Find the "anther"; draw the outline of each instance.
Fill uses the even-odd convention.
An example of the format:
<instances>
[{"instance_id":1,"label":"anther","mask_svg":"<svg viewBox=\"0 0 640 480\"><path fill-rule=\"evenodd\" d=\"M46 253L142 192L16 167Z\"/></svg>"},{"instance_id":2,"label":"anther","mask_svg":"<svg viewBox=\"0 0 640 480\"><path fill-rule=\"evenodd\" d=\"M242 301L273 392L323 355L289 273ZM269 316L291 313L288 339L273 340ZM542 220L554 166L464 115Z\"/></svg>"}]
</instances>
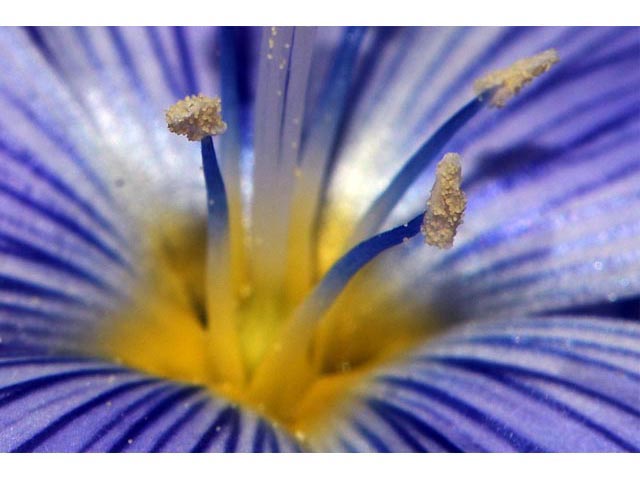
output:
<instances>
[{"instance_id":1,"label":"anther","mask_svg":"<svg viewBox=\"0 0 640 480\"><path fill-rule=\"evenodd\" d=\"M208 97L201 94L188 96L184 99L179 101L173 105L167 110L165 115L168 127L170 131L179 135L184 135L191 141L198 141L207 136L221 134L225 132L227 127L221 116L221 102L219 97Z\"/></svg>"},{"instance_id":2,"label":"anther","mask_svg":"<svg viewBox=\"0 0 640 480\"><path fill-rule=\"evenodd\" d=\"M497 88L489 100L491 104L496 107L501 108L523 88L527 84L537 77L548 71L551 67L559 61L559 57L556 49L549 49L531 57L520 59L507 68L495 70L480 78L474 82L474 90L478 94L494 88Z\"/></svg>"},{"instance_id":3,"label":"anther","mask_svg":"<svg viewBox=\"0 0 640 480\"><path fill-rule=\"evenodd\" d=\"M461 188L461 173L460 156L455 153L447 153L437 165L436 176L427 205L427 208L421 230L425 238L425 243L443 249L451 248L458 228L462 221L466 205L466 197Z\"/></svg>"}]
</instances>

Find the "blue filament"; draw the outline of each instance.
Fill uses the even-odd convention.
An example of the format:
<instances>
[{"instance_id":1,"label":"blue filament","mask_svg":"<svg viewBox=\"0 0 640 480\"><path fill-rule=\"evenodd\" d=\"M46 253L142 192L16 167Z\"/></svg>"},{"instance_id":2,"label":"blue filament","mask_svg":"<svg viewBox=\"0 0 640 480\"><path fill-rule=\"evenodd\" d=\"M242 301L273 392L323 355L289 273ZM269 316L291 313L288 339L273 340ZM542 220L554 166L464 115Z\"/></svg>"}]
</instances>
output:
<instances>
[{"instance_id":1,"label":"blue filament","mask_svg":"<svg viewBox=\"0 0 640 480\"><path fill-rule=\"evenodd\" d=\"M325 312L333 303L346 286L353 276L372 260L385 251L404 242L420 233L425 212L422 212L407 223L378 234L358 244L349 251L334 264L311 293L298 312L298 318L304 321L318 321Z\"/></svg>"},{"instance_id":2,"label":"blue filament","mask_svg":"<svg viewBox=\"0 0 640 480\"><path fill-rule=\"evenodd\" d=\"M228 238L229 216L227 198L224 182L218 163L213 141L211 136L206 136L201 141L201 147L203 167L207 196L208 226L208 235L210 240L224 239Z\"/></svg>"},{"instance_id":3,"label":"blue filament","mask_svg":"<svg viewBox=\"0 0 640 480\"><path fill-rule=\"evenodd\" d=\"M421 173L438 159L447 143L465 124L479 112L486 103L483 98L490 96L492 92L485 92L472 99L443 124L410 158L392 180L388 186L374 201L357 225L352 236L352 241L368 237L379 228L400 199Z\"/></svg>"}]
</instances>

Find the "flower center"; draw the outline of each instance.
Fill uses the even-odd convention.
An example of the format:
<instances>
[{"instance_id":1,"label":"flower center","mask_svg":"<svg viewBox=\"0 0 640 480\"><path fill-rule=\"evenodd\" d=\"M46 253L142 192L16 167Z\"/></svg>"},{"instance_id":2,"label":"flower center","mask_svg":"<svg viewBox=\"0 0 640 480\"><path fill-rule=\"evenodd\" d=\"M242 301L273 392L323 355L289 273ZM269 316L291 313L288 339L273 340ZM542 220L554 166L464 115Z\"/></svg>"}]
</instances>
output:
<instances>
[{"instance_id":1,"label":"flower center","mask_svg":"<svg viewBox=\"0 0 640 480\"><path fill-rule=\"evenodd\" d=\"M272 357L272 349L282 342L286 324L296 306L286 302L286 295L273 291L262 291L240 288L234 295L237 336L221 333L216 344L223 349L212 353L210 336L215 335L215 309L206 305L206 220L180 222L177 217L170 227L164 225L151 235L147 274L132 297L136 300L114 315L108 332L102 336L101 352L126 364L156 375L184 382L205 385L217 394L261 412L276 422L305 437L313 434L337 407L348 400L347 392L375 367L396 357L430 334L435 324L422 317L420 322L413 321L408 312L401 309L372 310L369 306L369 294L358 289L357 279L343 291L311 336L300 335L304 351L308 351L312 361L306 362L292 350L287 354L284 365L269 368L269 373L260 372ZM244 377L240 382L220 375L218 364L237 354L232 346L238 341ZM280 394L284 384L301 386L295 393L283 398Z\"/></svg>"},{"instance_id":2,"label":"flower center","mask_svg":"<svg viewBox=\"0 0 640 480\"><path fill-rule=\"evenodd\" d=\"M319 434L327 417L348 404L349 393L371 370L404 354L435 331L434 311L415 312L401 302L375 304L376 290L385 290L383 282L362 288L371 260L390 248L409 243L409 239L422 232L428 245L449 249L462 219L467 199L460 188L461 170L458 154L447 154L438 166L427 210L405 224L376 235L379 227L418 175L439 156L448 140L482 108L484 94L495 106L501 106L525 84L557 61L553 52L517 63L515 68L494 73L476 85L480 94L457 112L414 154L360 220L345 219L354 226L351 236L337 239L334 244L352 246L325 272L313 271L308 242L300 241L295 232L303 232L303 240L312 235L308 218L295 212L314 210L317 204L306 202L304 192L323 180L300 172L294 186L282 181L281 174L292 180L292 171L261 171L276 187L273 193L260 182L255 182L251 252L245 252L246 234L238 225L238 215L228 197L211 136L224 132L220 101L199 95L185 98L166 112L170 130L201 143L207 198L207 218L185 218L181 214L165 215L163 222L146 233L148 247L141 280L131 302L114 315L107 334L101 336L100 351L129 365L160 376L208 386L215 393L256 410L302 438ZM300 205L293 203L290 215L277 215L280 181L285 192L300 200Z\"/></svg>"}]
</instances>

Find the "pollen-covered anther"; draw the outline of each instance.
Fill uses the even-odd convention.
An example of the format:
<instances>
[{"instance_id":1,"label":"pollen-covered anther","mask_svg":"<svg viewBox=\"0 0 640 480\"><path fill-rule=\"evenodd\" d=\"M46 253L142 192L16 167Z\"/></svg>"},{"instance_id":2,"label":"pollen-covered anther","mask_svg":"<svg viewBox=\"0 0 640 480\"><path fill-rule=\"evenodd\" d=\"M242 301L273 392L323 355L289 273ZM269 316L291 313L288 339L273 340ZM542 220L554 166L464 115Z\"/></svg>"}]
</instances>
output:
<instances>
[{"instance_id":1,"label":"pollen-covered anther","mask_svg":"<svg viewBox=\"0 0 640 480\"><path fill-rule=\"evenodd\" d=\"M458 228L462 222L466 204L466 197L461 188L461 173L460 156L455 153L447 153L439 163L436 170L436 176L427 205L427 209L421 229L427 244L443 249L451 248Z\"/></svg>"},{"instance_id":2,"label":"pollen-covered anther","mask_svg":"<svg viewBox=\"0 0 640 480\"><path fill-rule=\"evenodd\" d=\"M173 105L167 110L165 115L168 127L170 131L179 135L184 135L191 141L198 141L207 136L221 134L225 132L227 127L226 123L222 120L221 111L221 101L219 97L208 97L202 94L189 96Z\"/></svg>"},{"instance_id":3,"label":"pollen-covered anther","mask_svg":"<svg viewBox=\"0 0 640 480\"><path fill-rule=\"evenodd\" d=\"M559 61L559 57L556 49L549 49L531 57L521 59L504 69L495 70L480 78L474 82L474 90L478 94L494 88L497 88L489 100L491 104L496 107L501 108L523 88L527 84L537 77L548 71L551 67Z\"/></svg>"}]
</instances>

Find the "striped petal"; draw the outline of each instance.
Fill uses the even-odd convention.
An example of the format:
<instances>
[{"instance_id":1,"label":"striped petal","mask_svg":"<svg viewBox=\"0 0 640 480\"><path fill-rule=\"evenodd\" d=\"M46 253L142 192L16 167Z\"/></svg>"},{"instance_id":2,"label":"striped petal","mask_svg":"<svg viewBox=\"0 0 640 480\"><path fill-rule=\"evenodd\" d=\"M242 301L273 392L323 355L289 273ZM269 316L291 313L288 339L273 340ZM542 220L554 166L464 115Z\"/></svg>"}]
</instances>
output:
<instances>
[{"instance_id":1,"label":"striped petal","mask_svg":"<svg viewBox=\"0 0 640 480\"><path fill-rule=\"evenodd\" d=\"M358 389L346 415L335 421L332 430L315 446L322 450L397 451L640 451L640 327L639 323L597 318L554 317L550 318L520 318L509 321L473 323L422 348L414 355L395 366L376 373L375 377Z\"/></svg>"},{"instance_id":2,"label":"striped petal","mask_svg":"<svg viewBox=\"0 0 640 480\"><path fill-rule=\"evenodd\" d=\"M144 375L117 365L86 359L23 355L0 360L0 451L76 452L80 451L101 452L233 452L296 451L300 448L280 429L256 415L216 397L202 387L175 383Z\"/></svg>"}]
</instances>

